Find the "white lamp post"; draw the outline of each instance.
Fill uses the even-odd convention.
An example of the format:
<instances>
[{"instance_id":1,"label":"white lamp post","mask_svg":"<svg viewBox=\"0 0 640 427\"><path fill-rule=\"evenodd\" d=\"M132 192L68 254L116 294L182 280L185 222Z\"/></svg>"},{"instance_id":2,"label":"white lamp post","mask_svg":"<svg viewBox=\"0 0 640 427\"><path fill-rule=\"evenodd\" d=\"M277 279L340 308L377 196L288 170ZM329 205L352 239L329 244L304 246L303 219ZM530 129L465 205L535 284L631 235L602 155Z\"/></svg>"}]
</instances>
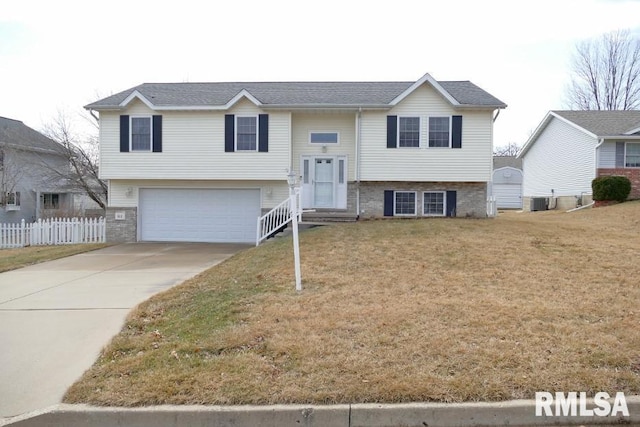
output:
<instances>
[{"instance_id":1,"label":"white lamp post","mask_svg":"<svg viewBox=\"0 0 640 427\"><path fill-rule=\"evenodd\" d=\"M296 180L296 174L292 169L287 176L287 181L289 186L290 204L290 212L292 224L294 255L295 273L296 287L296 291L302 291L301 278L300 255L299 247L298 226L298 212L297 199L298 197L295 190Z\"/></svg>"}]
</instances>

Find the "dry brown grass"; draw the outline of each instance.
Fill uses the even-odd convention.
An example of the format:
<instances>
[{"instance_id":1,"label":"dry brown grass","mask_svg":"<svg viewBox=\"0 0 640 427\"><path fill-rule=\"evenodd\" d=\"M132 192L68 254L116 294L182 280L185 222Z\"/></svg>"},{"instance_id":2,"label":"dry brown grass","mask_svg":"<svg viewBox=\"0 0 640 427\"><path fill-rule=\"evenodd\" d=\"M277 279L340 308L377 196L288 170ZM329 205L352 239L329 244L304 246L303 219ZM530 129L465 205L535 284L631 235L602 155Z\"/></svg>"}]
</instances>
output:
<instances>
[{"instance_id":1,"label":"dry brown grass","mask_svg":"<svg viewBox=\"0 0 640 427\"><path fill-rule=\"evenodd\" d=\"M238 404L437 401L450 402L533 398L535 391L640 392L640 262L640 203L633 203L572 213L507 213L494 220L441 219L372 221L313 229L301 235L304 291L297 295L293 289L291 239L275 241L242 253L203 274L141 305L130 317L124 329L104 351L94 367L68 391L65 402L131 406L154 404Z\"/></svg>"},{"instance_id":2,"label":"dry brown grass","mask_svg":"<svg viewBox=\"0 0 640 427\"><path fill-rule=\"evenodd\" d=\"M69 256L102 248L107 247L109 244L75 244L73 245L43 246L34 246L12 249L4 249L0 250L0 272L8 271L39 263Z\"/></svg>"}]
</instances>

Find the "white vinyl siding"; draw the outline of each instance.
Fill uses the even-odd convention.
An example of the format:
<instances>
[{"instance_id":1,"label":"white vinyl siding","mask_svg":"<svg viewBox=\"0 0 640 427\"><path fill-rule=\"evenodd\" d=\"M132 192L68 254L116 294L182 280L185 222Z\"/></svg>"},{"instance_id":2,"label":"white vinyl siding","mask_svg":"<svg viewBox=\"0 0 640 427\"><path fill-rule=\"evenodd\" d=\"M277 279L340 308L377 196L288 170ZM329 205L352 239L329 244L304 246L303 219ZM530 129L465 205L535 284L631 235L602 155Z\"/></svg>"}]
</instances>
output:
<instances>
[{"instance_id":1,"label":"white vinyl siding","mask_svg":"<svg viewBox=\"0 0 640 427\"><path fill-rule=\"evenodd\" d=\"M261 190L261 208L266 209L272 208L276 206L288 197L288 186L286 180L276 181L220 181L164 180L111 180L109 183L109 207L134 207L138 206L139 195L140 189L149 188L174 188L178 189L185 188L222 189L235 189L256 188ZM130 195L127 196L129 187L131 191Z\"/></svg>"},{"instance_id":2,"label":"white vinyl siding","mask_svg":"<svg viewBox=\"0 0 640 427\"><path fill-rule=\"evenodd\" d=\"M597 143L596 139L554 117L523 156L523 197L549 196L553 193L556 197L578 195L582 193L591 194L591 182L595 177L595 148Z\"/></svg>"},{"instance_id":3,"label":"white vinyl siding","mask_svg":"<svg viewBox=\"0 0 640 427\"><path fill-rule=\"evenodd\" d=\"M426 84L416 90L390 111L378 112L366 111L362 113L361 181L420 181L449 182L487 182L491 180L492 162L493 112L489 110L456 110L429 85ZM421 133L423 140L422 149L387 149L387 115L421 117ZM440 117L462 115L462 148L447 148L431 149L427 147L426 138L428 134L428 116Z\"/></svg>"},{"instance_id":4,"label":"white vinyl siding","mask_svg":"<svg viewBox=\"0 0 640 427\"><path fill-rule=\"evenodd\" d=\"M347 181L355 181L355 113L338 114L334 113L328 114L312 114L296 113L292 115L293 167L301 176L303 171L299 171L300 166L301 156L306 155L322 156L326 155L330 156L343 155L347 156ZM339 132L339 144L326 144L326 151L323 151L322 144L309 144L309 138L310 132Z\"/></svg>"},{"instance_id":5,"label":"white vinyl siding","mask_svg":"<svg viewBox=\"0 0 640 427\"><path fill-rule=\"evenodd\" d=\"M247 100L241 100L230 111L171 111L155 112L137 100L123 112L100 112L101 164L100 172L103 179L157 179L248 180L285 180L289 161L290 149L289 112L264 112ZM269 143L268 152L249 151L225 153L225 114L258 116L256 115L269 113ZM119 122L119 114L134 116L149 116L153 114L163 114L162 153L143 152L131 153L120 153Z\"/></svg>"},{"instance_id":6,"label":"white vinyl siding","mask_svg":"<svg viewBox=\"0 0 640 427\"><path fill-rule=\"evenodd\" d=\"M616 168L616 141L607 141L598 148L598 168Z\"/></svg>"}]
</instances>

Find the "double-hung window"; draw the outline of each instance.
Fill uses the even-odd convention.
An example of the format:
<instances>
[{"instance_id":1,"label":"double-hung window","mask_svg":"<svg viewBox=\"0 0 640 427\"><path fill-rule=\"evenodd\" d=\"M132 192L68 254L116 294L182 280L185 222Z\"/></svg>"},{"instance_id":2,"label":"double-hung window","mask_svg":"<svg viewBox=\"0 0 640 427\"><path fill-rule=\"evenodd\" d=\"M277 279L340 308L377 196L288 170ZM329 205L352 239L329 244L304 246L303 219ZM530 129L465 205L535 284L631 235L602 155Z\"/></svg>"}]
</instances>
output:
<instances>
[{"instance_id":1,"label":"double-hung window","mask_svg":"<svg viewBox=\"0 0 640 427\"><path fill-rule=\"evenodd\" d=\"M152 143L152 126L151 117L131 117L131 144L130 151L151 151Z\"/></svg>"},{"instance_id":2,"label":"double-hung window","mask_svg":"<svg viewBox=\"0 0 640 427\"><path fill-rule=\"evenodd\" d=\"M5 194L5 198L6 210L20 210L20 193L19 191L16 191L12 192L8 192Z\"/></svg>"},{"instance_id":3,"label":"double-hung window","mask_svg":"<svg viewBox=\"0 0 640 427\"><path fill-rule=\"evenodd\" d=\"M257 116L236 116L236 144L235 151L257 151Z\"/></svg>"},{"instance_id":4,"label":"double-hung window","mask_svg":"<svg viewBox=\"0 0 640 427\"><path fill-rule=\"evenodd\" d=\"M640 143L626 143L625 158L625 167L640 167Z\"/></svg>"},{"instance_id":5,"label":"double-hung window","mask_svg":"<svg viewBox=\"0 0 640 427\"><path fill-rule=\"evenodd\" d=\"M43 208L46 209L59 209L59 194L51 193L46 193L44 194L43 195Z\"/></svg>"},{"instance_id":6,"label":"double-hung window","mask_svg":"<svg viewBox=\"0 0 640 427\"><path fill-rule=\"evenodd\" d=\"M420 117L398 117L398 147L405 147L418 148L420 145Z\"/></svg>"},{"instance_id":7,"label":"double-hung window","mask_svg":"<svg viewBox=\"0 0 640 427\"><path fill-rule=\"evenodd\" d=\"M450 147L450 134L451 136L450 127L450 117L430 117L429 122L428 129L429 127L428 146L431 147Z\"/></svg>"},{"instance_id":8,"label":"double-hung window","mask_svg":"<svg viewBox=\"0 0 640 427\"><path fill-rule=\"evenodd\" d=\"M416 216L416 192L412 191L395 191L394 196L394 216Z\"/></svg>"},{"instance_id":9,"label":"double-hung window","mask_svg":"<svg viewBox=\"0 0 640 427\"><path fill-rule=\"evenodd\" d=\"M444 191L439 191L435 192L423 192L423 215L428 216L444 216L446 213L445 206L446 208L446 200Z\"/></svg>"}]
</instances>

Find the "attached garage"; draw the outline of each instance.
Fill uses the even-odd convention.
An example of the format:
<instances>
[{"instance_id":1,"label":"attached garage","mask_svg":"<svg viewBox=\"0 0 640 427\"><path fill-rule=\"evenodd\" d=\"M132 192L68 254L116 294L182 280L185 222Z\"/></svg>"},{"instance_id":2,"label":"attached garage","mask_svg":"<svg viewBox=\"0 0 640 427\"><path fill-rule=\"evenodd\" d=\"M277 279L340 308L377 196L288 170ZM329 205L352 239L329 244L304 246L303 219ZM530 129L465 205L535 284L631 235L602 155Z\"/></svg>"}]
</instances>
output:
<instances>
[{"instance_id":1,"label":"attached garage","mask_svg":"<svg viewBox=\"0 0 640 427\"><path fill-rule=\"evenodd\" d=\"M522 209L522 179L523 175L520 169L509 167L504 167L499 169L494 170L493 174L492 189L492 194L496 199L496 205L498 209Z\"/></svg>"},{"instance_id":2,"label":"attached garage","mask_svg":"<svg viewBox=\"0 0 640 427\"><path fill-rule=\"evenodd\" d=\"M218 242L247 243L255 242L257 218L261 215L260 200L260 189L188 189L144 188L139 191L139 240L144 241Z\"/></svg>"}]
</instances>

